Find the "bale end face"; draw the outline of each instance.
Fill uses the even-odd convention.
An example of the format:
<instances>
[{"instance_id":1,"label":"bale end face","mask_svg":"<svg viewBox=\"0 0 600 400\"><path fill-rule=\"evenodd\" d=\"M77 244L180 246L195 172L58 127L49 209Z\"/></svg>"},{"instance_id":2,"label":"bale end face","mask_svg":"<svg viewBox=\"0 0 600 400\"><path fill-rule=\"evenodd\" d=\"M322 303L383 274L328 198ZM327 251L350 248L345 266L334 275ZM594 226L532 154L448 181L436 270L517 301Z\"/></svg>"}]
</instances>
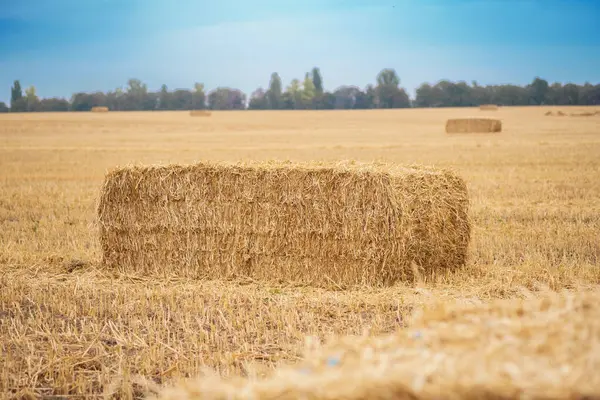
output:
<instances>
[{"instance_id":1,"label":"bale end face","mask_svg":"<svg viewBox=\"0 0 600 400\"><path fill-rule=\"evenodd\" d=\"M493 133L502 131L502 124L500 120L488 118L462 118L458 119L449 119L446 124L446 133Z\"/></svg>"},{"instance_id":2,"label":"bale end face","mask_svg":"<svg viewBox=\"0 0 600 400\"><path fill-rule=\"evenodd\" d=\"M388 167L369 164L303 164L281 163L234 165L201 163L194 165L119 169L107 174L99 203L100 238L105 266L111 269L153 275L173 275L182 277L211 279L245 277L266 281L285 281L324 286L372 285L382 286L413 278L415 264L426 274L457 269L465 265L470 234L467 187L464 181L451 172L420 167L412 168Z\"/></svg>"}]
</instances>

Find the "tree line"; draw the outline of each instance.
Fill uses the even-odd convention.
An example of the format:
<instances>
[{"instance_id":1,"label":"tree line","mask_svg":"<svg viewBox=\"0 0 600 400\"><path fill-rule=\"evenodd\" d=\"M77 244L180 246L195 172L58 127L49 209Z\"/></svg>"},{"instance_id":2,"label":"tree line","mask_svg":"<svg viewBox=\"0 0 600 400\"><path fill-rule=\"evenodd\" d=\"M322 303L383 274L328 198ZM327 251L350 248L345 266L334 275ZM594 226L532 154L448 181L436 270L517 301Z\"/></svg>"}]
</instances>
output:
<instances>
[{"instance_id":1,"label":"tree line","mask_svg":"<svg viewBox=\"0 0 600 400\"><path fill-rule=\"evenodd\" d=\"M417 88L415 98L411 99L405 89L400 86L400 79L394 69L385 68L376 75L376 85L369 84L363 89L356 86L342 86L331 92L324 90L323 78L318 67L305 74L304 80L294 79L285 89L278 73L272 73L267 89L258 88L248 98L241 90L225 87L219 87L207 93L202 83L195 83L193 89L178 89L171 92L165 84L156 92L149 91L146 84L138 79L130 79L125 90L118 88L114 91L73 94L69 100L62 98L38 98L34 85L23 90L18 79L11 88L10 106L0 101L0 112L88 111L93 107L104 106L114 111L170 110L190 110L199 109L222 110L287 110L310 109L324 110L331 109L359 109L451 107L477 106L483 104L495 104L507 106L528 105L600 105L600 84L585 83L585 85L552 83L537 77L528 85L521 86L508 84L480 86L475 80L469 84L464 81L454 82L443 80L433 85L426 83Z\"/></svg>"}]
</instances>

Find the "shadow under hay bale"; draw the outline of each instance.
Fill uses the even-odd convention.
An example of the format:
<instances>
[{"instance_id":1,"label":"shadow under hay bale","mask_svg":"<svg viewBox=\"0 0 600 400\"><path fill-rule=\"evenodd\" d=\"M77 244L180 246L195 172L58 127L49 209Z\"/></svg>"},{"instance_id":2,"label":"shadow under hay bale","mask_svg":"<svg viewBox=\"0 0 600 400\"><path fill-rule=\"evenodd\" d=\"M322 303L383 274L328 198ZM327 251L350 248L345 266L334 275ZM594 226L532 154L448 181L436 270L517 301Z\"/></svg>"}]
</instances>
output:
<instances>
[{"instance_id":1,"label":"shadow under hay bale","mask_svg":"<svg viewBox=\"0 0 600 400\"><path fill-rule=\"evenodd\" d=\"M499 107L497 105L493 104L484 104L479 106L480 110L487 111L497 111Z\"/></svg>"},{"instance_id":2,"label":"shadow under hay bale","mask_svg":"<svg viewBox=\"0 0 600 400\"><path fill-rule=\"evenodd\" d=\"M407 168L377 164L308 164L274 163L236 165L202 163L188 166L130 167L117 169L107 174L101 194L98 208L103 265L114 270L156 275L173 275L192 278L220 278L249 277L260 280L294 282L320 286L365 284L379 286L412 279L416 264L424 275L445 270L454 270L464 265L470 238L469 201L465 181L449 171L420 167Z\"/></svg>"},{"instance_id":3,"label":"shadow under hay bale","mask_svg":"<svg viewBox=\"0 0 600 400\"><path fill-rule=\"evenodd\" d=\"M600 344L600 294L592 293L547 294L538 299L497 301L489 305L457 305L439 304L417 316L408 328L386 336L359 336L338 338L326 344L307 348L302 361L296 365L279 367L271 376L261 379L235 377L223 378L209 374L201 378L185 380L174 387L166 387L158 392L157 399L262 399L339 399L352 400L375 399L409 399L418 400L441 399L600 399L600 359L596 350Z\"/></svg>"},{"instance_id":4,"label":"shadow under hay bale","mask_svg":"<svg viewBox=\"0 0 600 400\"><path fill-rule=\"evenodd\" d=\"M93 107L91 108L91 112L108 112L109 110L109 108L104 106L96 106L98 107Z\"/></svg>"},{"instance_id":5,"label":"shadow under hay bale","mask_svg":"<svg viewBox=\"0 0 600 400\"><path fill-rule=\"evenodd\" d=\"M190 112L190 116L201 117L207 117L211 116L211 112L204 110L191 110Z\"/></svg>"},{"instance_id":6,"label":"shadow under hay bale","mask_svg":"<svg viewBox=\"0 0 600 400\"><path fill-rule=\"evenodd\" d=\"M490 133L501 132L502 128L501 120L489 118L458 118L456 119L449 119L446 124L446 133Z\"/></svg>"}]
</instances>

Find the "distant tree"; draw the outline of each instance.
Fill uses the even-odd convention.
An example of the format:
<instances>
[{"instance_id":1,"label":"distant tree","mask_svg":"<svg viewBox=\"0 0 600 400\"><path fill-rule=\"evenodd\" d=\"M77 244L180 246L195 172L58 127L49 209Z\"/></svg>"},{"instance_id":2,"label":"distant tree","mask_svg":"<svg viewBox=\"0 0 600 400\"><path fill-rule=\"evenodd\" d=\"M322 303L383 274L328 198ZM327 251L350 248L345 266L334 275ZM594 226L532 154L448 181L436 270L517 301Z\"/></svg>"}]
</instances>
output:
<instances>
[{"instance_id":1,"label":"distant tree","mask_svg":"<svg viewBox=\"0 0 600 400\"><path fill-rule=\"evenodd\" d=\"M352 109L357 108L357 101L360 97L362 93L360 89L354 86L341 86L332 93L335 97L335 109Z\"/></svg>"},{"instance_id":2,"label":"distant tree","mask_svg":"<svg viewBox=\"0 0 600 400\"><path fill-rule=\"evenodd\" d=\"M13 104L17 102L21 99L23 98L23 94L20 82L19 80L15 80L12 87L11 88L11 109L13 105Z\"/></svg>"},{"instance_id":3,"label":"distant tree","mask_svg":"<svg viewBox=\"0 0 600 400\"><path fill-rule=\"evenodd\" d=\"M158 109L163 110L170 110L169 106L170 94L168 90L168 88L164 83L161 87L159 94L159 100Z\"/></svg>"},{"instance_id":4,"label":"distant tree","mask_svg":"<svg viewBox=\"0 0 600 400\"><path fill-rule=\"evenodd\" d=\"M320 71L318 67L313 67L311 75L312 75L312 79L315 90L317 96L319 96L323 94L323 82L322 77Z\"/></svg>"},{"instance_id":5,"label":"distant tree","mask_svg":"<svg viewBox=\"0 0 600 400\"><path fill-rule=\"evenodd\" d=\"M182 89L178 89L169 95L169 110L192 110L193 106L194 97L192 92L188 90Z\"/></svg>"},{"instance_id":6,"label":"distant tree","mask_svg":"<svg viewBox=\"0 0 600 400\"><path fill-rule=\"evenodd\" d=\"M31 112L35 111L39 111L40 100L39 99L36 93L36 88L33 86L31 86L26 89L25 93L26 93L25 97L27 106L27 111Z\"/></svg>"},{"instance_id":7,"label":"distant tree","mask_svg":"<svg viewBox=\"0 0 600 400\"><path fill-rule=\"evenodd\" d=\"M3 102L0 102L0 113L8 113L10 110L8 106Z\"/></svg>"},{"instance_id":8,"label":"distant tree","mask_svg":"<svg viewBox=\"0 0 600 400\"><path fill-rule=\"evenodd\" d=\"M47 99L42 99L39 104L39 111L46 112L62 112L69 111L70 106L69 102L65 99L59 98L49 98Z\"/></svg>"},{"instance_id":9,"label":"distant tree","mask_svg":"<svg viewBox=\"0 0 600 400\"><path fill-rule=\"evenodd\" d=\"M388 69L381 70L377 77L377 82L376 93L378 100L378 106L381 108L401 108L410 107L410 100L407 93L403 89L399 88L400 81L394 69Z\"/></svg>"},{"instance_id":10,"label":"distant tree","mask_svg":"<svg viewBox=\"0 0 600 400\"><path fill-rule=\"evenodd\" d=\"M269 86L267 93L267 97L270 109L278 109L282 108L282 84L281 79L278 74L279 73L274 72L271 76Z\"/></svg>"},{"instance_id":11,"label":"distant tree","mask_svg":"<svg viewBox=\"0 0 600 400\"><path fill-rule=\"evenodd\" d=\"M301 108L307 109L314 108L313 102L316 96L317 96L317 92L315 86L311 77L309 73L306 73L303 83L300 98L301 96Z\"/></svg>"},{"instance_id":12,"label":"distant tree","mask_svg":"<svg viewBox=\"0 0 600 400\"><path fill-rule=\"evenodd\" d=\"M547 81L540 78L536 77L531 84L527 87L532 104L539 105L546 104L547 100L547 96L549 92L549 85Z\"/></svg>"},{"instance_id":13,"label":"distant tree","mask_svg":"<svg viewBox=\"0 0 600 400\"><path fill-rule=\"evenodd\" d=\"M246 97L240 90L222 87L219 87L210 92L208 96L209 108L213 110L241 110L245 109Z\"/></svg>"},{"instance_id":14,"label":"distant tree","mask_svg":"<svg viewBox=\"0 0 600 400\"><path fill-rule=\"evenodd\" d=\"M302 102L302 92L299 79L293 79L290 84L286 89L282 96L283 108L291 110L301 108Z\"/></svg>"},{"instance_id":15,"label":"distant tree","mask_svg":"<svg viewBox=\"0 0 600 400\"><path fill-rule=\"evenodd\" d=\"M265 110L269 108L269 104L266 92L261 88L256 89L251 95L249 102L248 108L252 110Z\"/></svg>"},{"instance_id":16,"label":"distant tree","mask_svg":"<svg viewBox=\"0 0 600 400\"><path fill-rule=\"evenodd\" d=\"M204 90L204 84L200 83L195 83L194 88L194 90L192 98L192 105L193 109L205 109L206 107L206 96Z\"/></svg>"}]
</instances>

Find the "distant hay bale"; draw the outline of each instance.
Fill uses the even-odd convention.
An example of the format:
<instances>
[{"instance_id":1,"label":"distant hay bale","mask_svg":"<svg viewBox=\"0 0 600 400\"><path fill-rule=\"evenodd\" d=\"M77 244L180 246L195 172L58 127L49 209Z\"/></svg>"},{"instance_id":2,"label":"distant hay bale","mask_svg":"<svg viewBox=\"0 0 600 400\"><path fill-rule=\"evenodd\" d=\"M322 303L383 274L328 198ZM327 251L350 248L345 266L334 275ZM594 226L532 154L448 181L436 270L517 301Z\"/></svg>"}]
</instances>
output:
<instances>
[{"instance_id":1,"label":"distant hay bale","mask_svg":"<svg viewBox=\"0 0 600 400\"><path fill-rule=\"evenodd\" d=\"M211 112L204 110L191 110L190 112L190 116L195 116L206 117L211 116Z\"/></svg>"},{"instance_id":2,"label":"distant hay bale","mask_svg":"<svg viewBox=\"0 0 600 400\"><path fill-rule=\"evenodd\" d=\"M414 317L407 328L385 336L358 336L337 338L324 345L315 344L305 350L304 360L294 365L281 366L266 378L231 377L223 378L210 374L181 382L176 386L163 388L156 394L159 400L192 399L307 399L316 400L335 399L356 400L377 399L381 400L410 399L418 400L443 399L600 399L600 358L597 350L600 345L600 294L596 292L563 293L546 293L539 298L502 300L483 305L442 304L433 305Z\"/></svg>"},{"instance_id":3,"label":"distant hay bale","mask_svg":"<svg viewBox=\"0 0 600 400\"><path fill-rule=\"evenodd\" d=\"M483 104L479 106L480 110L490 111L494 111L498 110L498 106L494 104Z\"/></svg>"},{"instance_id":4,"label":"distant hay bale","mask_svg":"<svg viewBox=\"0 0 600 400\"><path fill-rule=\"evenodd\" d=\"M91 108L91 112L108 112L109 110L109 108L104 106L96 106Z\"/></svg>"},{"instance_id":5,"label":"distant hay bale","mask_svg":"<svg viewBox=\"0 0 600 400\"><path fill-rule=\"evenodd\" d=\"M305 283L319 286L364 284L383 285L414 278L416 274L426 274L457 269L464 265L470 238L469 201L465 181L449 171L422 167L400 167L377 164L298 164L273 162L250 164L202 164L119 168L106 175L98 207L103 263L109 269L153 275L173 275L192 278L222 278L249 277L261 280Z\"/></svg>"},{"instance_id":6,"label":"distant hay bale","mask_svg":"<svg viewBox=\"0 0 600 400\"><path fill-rule=\"evenodd\" d=\"M485 118L459 118L455 119L449 119L446 124L446 133L488 133L501 132L502 128L501 121L497 119Z\"/></svg>"},{"instance_id":7,"label":"distant hay bale","mask_svg":"<svg viewBox=\"0 0 600 400\"><path fill-rule=\"evenodd\" d=\"M551 111L548 111L543 115L548 116L552 116L555 114Z\"/></svg>"},{"instance_id":8,"label":"distant hay bale","mask_svg":"<svg viewBox=\"0 0 600 400\"><path fill-rule=\"evenodd\" d=\"M556 115L559 116L565 116L567 115L563 112L559 110L560 111L557 111Z\"/></svg>"},{"instance_id":9,"label":"distant hay bale","mask_svg":"<svg viewBox=\"0 0 600 400\"><path fill-rule=\"evenodd\" d=\"M577 117L586 117L593 116L597 115L597 112L582 112L578 113L571 113L570 116Z\"/></svg>"}]
</instances>

